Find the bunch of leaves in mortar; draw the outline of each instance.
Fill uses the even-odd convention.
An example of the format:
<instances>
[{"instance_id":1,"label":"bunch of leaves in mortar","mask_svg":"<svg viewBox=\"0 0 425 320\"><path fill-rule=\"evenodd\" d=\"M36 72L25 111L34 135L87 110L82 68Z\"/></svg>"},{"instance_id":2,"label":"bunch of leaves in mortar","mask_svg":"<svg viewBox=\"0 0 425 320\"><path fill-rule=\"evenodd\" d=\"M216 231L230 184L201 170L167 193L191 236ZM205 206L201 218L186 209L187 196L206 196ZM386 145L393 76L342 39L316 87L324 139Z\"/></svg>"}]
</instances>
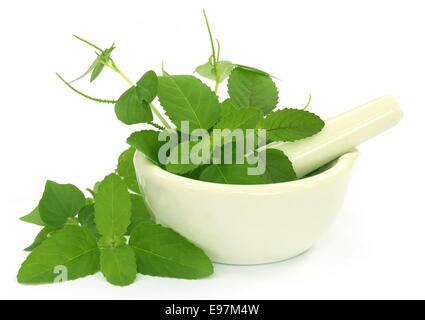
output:
<instances>
[{"instance_id":1,"label":"bunch of leaves in mortar","mask_svg":"<svg viewBox=\"0 0 425 320\"><path fill-rule=\"evenodd\" d=\"M20 268L17 278L20 283L29 284L51 283L72 280L94 274L100 270L112 285L125 286L134 282L138 273L155 276L195 279L209 276L213 271L211 261L201 250L173 230L154 223L140 195L130 192L124 179L116 174L110 174L91 191L95 198L86 198L78 188L70 184L59 184L52 181L47 181L43 195L36 209L21 220L43 226L43 228L27 251L32 251ZM124 235L130 234L129 241Z\"/></svg>"},{"instance_id":2,"label":"bunch of leaves in mortar","mask_svg":"<svg viewBox=\"0 0 425 320\"><path fill-rule=\"evenodd\" d=\"M128 125L147 123L154 126L155 130L143 130L134 133L126 140L132 147L142 152L152 161L170 172L194 179L210 182L232 184L261 184L291 181L297 178L291 162L281 150L268 148L256 150L261 138L257 135L252 148L246 147L244 159L230 163L219 161L225 145L234 144L233 137L227 137L224 133L217 141L210 137L199 137L191 140L184 136L181 124L183 120L189 123L189 131L196 129L204 129L211 133L216 129L232 131L236 129L243 130L246 138L248 130L257 134L261 128L267 132L267 142L278 141L294 141L312 136L323 128L324 122L316 115L305 110L311 101L302 109L285 109L274 111L278 103L278 91L271 75L255 68L220 60L220 44L218 39L215 45L205 11L204 15L211 44L212 52L207 62L197 67L195 72L201 76L215 82L214 90L193 75L171 75L162 69L162 76L158 77L154 71L147 71L135 85L124 75L110 56L114 46L104 50L78 37L98 50L96 59L88 71L93 70L91 80L96 78L99 64L106 66L118 73L132 86L116 100L107 100L90 97L77 90L61 78L71 89L84 96L99 102L114 103L116 116L119 120ZM158 141L159 134L161 130L173 131L175 136L181 138L178 146L171 150L166 161L159 161L158 152L165 142ZM254 152L265 153L265 171L260 174L249 174L247 169L254 166L246 157ZM229 97L220 102L217 92L220 84L228 78L227 92ZM156 96L168 119L176 126L171 126L154 105ZM203 161L193 161L189 154L197 153ZM153 123L153 113L162 124ZM202 148L210 141L209 148ZM180 161L189 158L188 162Z\"/></svg>"}]
</instances>

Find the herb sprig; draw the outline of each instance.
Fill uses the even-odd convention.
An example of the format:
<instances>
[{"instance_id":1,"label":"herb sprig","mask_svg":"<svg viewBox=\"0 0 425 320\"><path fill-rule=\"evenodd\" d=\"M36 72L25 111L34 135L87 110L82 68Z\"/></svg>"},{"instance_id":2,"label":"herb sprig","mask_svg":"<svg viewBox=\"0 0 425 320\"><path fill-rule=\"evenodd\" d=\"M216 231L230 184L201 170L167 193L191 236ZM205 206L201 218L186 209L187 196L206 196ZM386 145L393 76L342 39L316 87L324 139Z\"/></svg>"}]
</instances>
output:
<instances>
[{"instance_id":1,"label":"herb sprig","mask_svg":"<svg viewBox=\"0 0 425 320\"><path fill-rule=\"evenodd\" d=\"M128 186L136 187L133 180L127 174L134 171L134 167L124 172L123 177L114 173L107 176L91 190L93 197L86 197L75 185L55 183L47 180L44 193L37 208L28 215L21 218L22 221L44 226L33 243L25 250L31 252L21 267L17 277L19 282L25 284L37 284L58 282L81 278L101 271L109 283L120 286L125 286L134 282L138 273L154 276L194 279L206 277L213 273L212 263L202 250L171 229L155 224L154 219L145 203L142 195L129 191ZM121 173L123 167L131 167L131 162L121 155L119 166ZM59 266L63 272L59 274L54 272ZM125 153L135 153L131 149Z\"/></svg>"}]
</instances>

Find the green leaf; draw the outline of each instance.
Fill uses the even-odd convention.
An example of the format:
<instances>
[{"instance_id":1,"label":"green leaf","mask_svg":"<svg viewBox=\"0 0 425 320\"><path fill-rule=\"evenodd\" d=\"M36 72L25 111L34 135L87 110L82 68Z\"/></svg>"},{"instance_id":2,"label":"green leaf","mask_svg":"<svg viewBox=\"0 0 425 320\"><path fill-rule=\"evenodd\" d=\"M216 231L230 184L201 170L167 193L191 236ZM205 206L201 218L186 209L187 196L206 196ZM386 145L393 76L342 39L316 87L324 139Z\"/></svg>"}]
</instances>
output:
<instances>
[{"instance_id":1,"label":"green leaf","mask_svg":"<svg viewBox=\"0 0 425 320\"><path fill-rule=\"evenodd\" d=\"M59 184L49 180L46 183L44 192L39 204L40 217L48 226L55 227L59 227L64 225L68 218L73 218L85 204L85 196L77 187L71 184Z\"/></svg>"},{"instance_id":2,"label":"green leaf","mask_svg":"<svg viewBox=\"0 0 425 320\"><path fill-rule=\"evenodd\" d=\"M117 172L119 176L123 178L127 185L128 189L136 193L141 193L138 183L137 179L134 165L133 160L136 149L135 147L131 147L126 150L119 156L117 168Z\"/></svg>"},{"instance_id":3,"label":"green leaf","mask_svg":"<svg viewBox=\"0 0 425 320\"><path fill-rule=\"evenodd\" d=\"M197 68L196 66L195 72L204 77L211 80L216 81L216 77L213 64L209 61L204 64L200 65Z\"/></svg>"},{"instance_id":4,"label":"green leaf","mask_svg":"<svg viewBox=\"0 0 425 320\"><path fill-rule=\"evenodd\" d=\"M264 175L248 175L248 168L252 167L248 163L240 164L232 163L234 164L213 164L207 167L201 174L199 178L202 181L225 184L245 185L258 184L262 184L266 183Z\"/></svg>"},{"instance_id":5,"label":"green leaf","mask_svg":"<svg viewBox=\"0 0 425 320\"><path fill-rule=\"evenodd\" d=\"M198 180L199 180L200 175L202 172L208 165L202 165L184 174L181 175L183 176L191 179Z\"/></svg>"},{"instance_id":6,"label":"green leaf","mask_svg":"<svg viewBox=\"0 0 425 320\"><path fill-rule=\"evenodd\" d=\"M101 270L108 282L114 285L121 286L125 286L129 285L135 281L137 273L137 269L135 255L131 247L126 245L119 247L111 247L102 249L100 257Z\"/></svg>"},{"instance_id":7,"label":"green leaf","mask_svg":"<svg viewBox=\"0 0 425 320\"><path fill-rule=\"evenodd\" d=\"M46 225L42 220L40 216L39 207L37 206L32 212L24 216L19 218L22 221L29 223L35 224L41 226L46 226Z\"/></svg>"},{"instance_id":8,"label":"green leaf","mask_svg":"<svg viewBox=\"0 0 425 320\"><path fill-rule=\"evenodd\" d=\"M104 68L105 65L102 63L98 63L94 68L90 78L90 82L93 82L100 74Z\"/></svg>"},{"instance_id":9,"label":"green leaf","mask_svg":"<svg viewBox=\"0 0 425 320\"><path fill-rule=\"evenodd\" d=\"M281 110L277 110L266 117L264 121L263 128L267 130L267 138L276 141L293 141L309 137L321 131L324 126L324 122L316 115L305 110L293 109L285 109Z\"/></svg>"},{"instance_id":10,"label":"green leaf","mask_svg":"<svg viewBox=\"0 0 425 320\"><path fill-rule=\"evenodd\" d=\"M191 131L196 128L210 129L219 119L221 108L216 95L210 88L194 76L186 75L178 75L174 76L165 76L159 77L158 97L161 104L168 116L179 130L181 127L181 121L189 121L189 130Z\"/></svg>"},{"instance_id":11,"label":"green leaf","mask_svg":"<svg viewBox=\"0 0 425 320\"><path fill-rule=\"evenodd\" d=\"M228 83L228 93L232 103L236 108L251 107L259 109L265 114L269 113L276 107L278 100L278 91L273 81L270 76L261 74L260 73L240 68L235 68L231 74Z\"/></svg>"},{"instance_id":12,"label":"green leaf","mask_svg":"<svg viewBox=\"0 0 425 320\"><path fill-rule=\"evenodd\" d=\"M116 236L112 237L100 237L100 239L98 239L98 244L99 248L112 248L121 247L127 244L127 239L124 237L126 236Z\"/></svg>"},{"instance_id":13,"label":"green leaf","mask_svg":"<svg viewBox=\"0 0 425 320\"><path fill-rule=\"evenodd\" d=\"M222 106L222 110L225 114L223 115L221 119L214 127L214 129L228 129L232 131L236 129L243 129L241 130L250 129L255 129L258 123L262 117L262 112L257 109L248 107L237 109L229 104L224 105L226 106Z\"/></svg>"},{"instance_id":14,"label":"green leaf","mask_svg":"<svg viewBox=\"0 0 425 320\"><path fill-rule=\"evenodd\" d=\"M242 158L240 157L252 154L258 148L261 141L261 139L255 131L248 134L245 130L242 135L227 135L225 131L222 135L214 134L212 138L212 162L215 164L228 164L229 162L228 156L229 148L231 148L231 163L235 163L240 164L245 162L247 163L246 157ZM238 154L239 151L242 154ZM253 136L250 135L253 133Z\"/></svg>"},{"instance_id":15,"label":"green leaf","mask_svg":"<svg viewBox=\"0 0 425 320\"><path fill-rule=\"evenodd\" d=\"M274 149L267 149L258 154L258 162L255 164L249 164L246 157L244 158L245 162L241 164L237 162L236 153L236 147L235 142L233 142L232 151L233 153L232 164L225 164L224 161L223 152L224 146L222 146L222 151L221 164L214 164L206 167L199 176L199 180L209 182L228 184L246 185L253 184L261 184L283 182L295 180L297 178L293 169L292 164L282 151ZM254 174L256 168L263 171ZM247 170L251 168L251 173Z\"/></svg>"},{"instance_id":16,"label":"green leaf","mask_svg":"<svg viewBox=\"0 0 425 320\"><path fill-rule=\"evenodd\" d=\"M129 244L133 249L136 256L137 266L138 273L155 276L194 279L207 277L213 273L213 267L210 260L201 249L197 247L185 238L169 228L164 227L160 225L146 224L140 224L131 234Z\"/></svg>"},{"instance_id":17,"label":"green leaf","mask_svg":"<svg viewBox=\"0 0 425 320\"><path fill-rule=\"evenodd\" d=\"M274 78L276 78L275 77L266 72L259 69L244 65L236 64L235 67L245 70L257 73L261 75L270 76L268 77Z\"/></svg>"},{"instance_id":18,"label":"green leaf","mask_svg":"<svg viewBox=\"0 0 425 320\"><path fill-rule=\"evenodd\" d=\"M98 191L100 183L100 181L98 181L94 184L93 189L94 194L96 194Z\"/></svg>"},{"instance_id":19,"label":"green leaf","mask_svg":"<svg viewBox=\"0 0 425 320\"><path fill-rule=\"evenodd\" d=\"M224 118L228 115L232 113L236 109L233 105L230 100L230 98L229 98L225 100L221 103L221 118Z\"/></svg>"},{"instance_id":20,"label":"green leaf","mask_svg":"<svg viewBox=\"0 0 425 320\"><path fill-rule=\"evenodd\" d=\"M230 62L228 61L219 61L217 64L217 72L219 77L218 78L219 83L223 82L231 73L235 66Z\"/></svg>"},{"instance_id":21,"label":"green leaf","mask_svg":"<svg viewBox=\"0 0 425 320\"><path fill-rule=\"evenodd\" d=\"M166 164L166 170L173 173L179 174L183 174L193 170L198 167L204 164L201 159L201 163L194 163L190 153L195 153L194 149L199 147L197 155L201 158L202 156L202 143L209 143L209 138L208 140L196 141L185 141L179 144L171 150L169 159L175 159L179 161L176 163L172 163L171 161ZM211 149L209 145L207 145L208 153L205 160L210 161ZM185 164L181 159L186 159Z\"/></svg>"},{"instance_id":22,"label":"green leaf","mask_svg":"<svg viewBox=\"0 0 425 320\"><path fill-rule=\"evenodd\" d=\"M144 91L140 88L136 86L133 86L123 93L120 97L115 105L115 111L117 118L125 124L130 125L140 123L144 123L152 121L153 117L151 109L148 102L143 99Z\"/></svg>"},{"instance_id":23,"label":"green leaf","mask_svg":"<svg viewBox=\"0 0 425 320\"><path fill-rule=\"evenodd\" d=\"M282 151L275 149L266 149L266 171L265 173L267 177L267 183L274 183L292 181L297 179L297 177L291 162L288 158Z\"/></svg>"},{"instance_id":24,"label":"green leaf","mask_svg":"<svg viewBox=\"0 0 425 320\"><path fill-rule=\"evenodd\" d=\"M32 244L28 247L23 250L27 251L31 251L37 247L45 240L53 235L55 231L59 230L58 229L49 227L45 227L39 232Z\"/></svg>"},{"instance_id":25,"label":"green leaf","mask_svg":"<svg viewBox=\"0 0 425 320\"><path fill-rule=\"evenodd\" d=\"M79 211L78 216L78 221L81 225L85 227L91 231L97 236L95 237L100 237L100 235L96 227L95 220L95 208L94 203L85 206Z\"/></svg>"},{"instance_id":26,"label":"green leaf","mask_svg":"<svg viewBox=\"0 0 425 320\"><path fill-rule=\"evenodd\" d=\"M99 55L100 61L94 68L90 78L90 82L93 82L100 74L104 68L105 64L109 63L111 59L110 60L110 56L112 52L115 48L115 43L113 43L110 48L106 49Z\"/></svg>"},{"instance_id":27,"label":"green leaf","mask_svg":"<svg viewBox=\"0 0 425 320\"><path fill-rule=\"evenodd\" d=\"M155 219L146 205L143 196L135 194L130 194L131 208L131 223L127 230L127 234L129 234L141 223L154 223Z\"/></svg>"},{"instance_id":28,"label":"green leaf","mask_svg":"<svg viewBox=\"0 0 425 320\"><path fill-rule=\"evenodd\" d=\"M86 76L93 70L93 71L90 78L90 82L93 82L99 75L104 68L105 64L106 64L111 61L110 56L112 52L115 48L115 43L112 44L111 47L104 50L101 49L97 46L82 38L75 35L74 36L74 37L98 50L101 53L95 52L97 56L97 57L86 72L75 80L71 81L71 83L83 78Z\"/></svg>"},{"instance_id":29,"label":"green leaf","mask_svg":"<svg viewBox=\"0 0 425 320\"><path fill-rule=\"evenodd\" d=\"M149 159L154 163L159 164L158 157L158 152L163 142L160 142L158 138L160 132L151 130L143 130L136 132L132 133L128 139L127 137L127 143L131 146L142 152Z\"/></svg>"},{"instance_id":30,"label":"green leaf","mask_svg":"<svg viewBox=\"0 0 425 320\"><path fill-rule=\"evenodd\" d=\"M130 223L131 213L131 205L128 190L126 184L121 178L114 174L110 174L100 183L98 193L97 191L95 202L95 221L97 229L102 236L107 237L116 238L125 234Z\"/></svg>"},{"instance_id":31,"label":"green leaf","mask_svg":"<svg viewBox=\"0 0 425 320\"><path fill-rule=\"evenodd\" d=\"M155 72L153 71L147 71L141 78L137 83L137 87L139 88L139 92L142 99L150 103L154 100L157 94L158 86L158 78Z\"/></svg>"},{"instance_id":32,"label":"green leaf","mask_svg":"<svg viewBox=\"0 0 425 320\"><path fill-rule=\"evenodd\" d=\"M45 240L30 254L22 265L17 276L18 282L26 284L32 284L51 283L58 277L66 275L57 273L61 271L62 267L66 267L67 272L66 276L67 280L72 280L96 273L99 269L99 250L97 246L96 239L92 232L83 227L73 226L68 226L56 232L52 237Z\"/></svg>"},{"instance_id":33,"label":"green leaf","mask_svg":"<svg viewBox=\"0 0 425 320\"><path fill-rule=\"evenodd\" d=\"M223 82L231 73L234 67L234 66L231 62L227 61L219 61L217 64L217 69L218 77L216 80L216 74L213 66L210 61L206 63L197 67L195 71L195 72L204 77L214 81L218 80L219 83Z\"/></svg>"},{"instance_id":34,"label":"green leaf","mask_svg":"<svg viewBox=\"0 0 425 320\"><path fill-rule=\"evenodd\" d=\"M75 82L83 78L88 75L91 71L97 67L97 66L102 65L101 61L101 57L99 54L90 66L89 69L80 76L77 78L69 82L71 83Z\"/></svg>"}]
</instances>

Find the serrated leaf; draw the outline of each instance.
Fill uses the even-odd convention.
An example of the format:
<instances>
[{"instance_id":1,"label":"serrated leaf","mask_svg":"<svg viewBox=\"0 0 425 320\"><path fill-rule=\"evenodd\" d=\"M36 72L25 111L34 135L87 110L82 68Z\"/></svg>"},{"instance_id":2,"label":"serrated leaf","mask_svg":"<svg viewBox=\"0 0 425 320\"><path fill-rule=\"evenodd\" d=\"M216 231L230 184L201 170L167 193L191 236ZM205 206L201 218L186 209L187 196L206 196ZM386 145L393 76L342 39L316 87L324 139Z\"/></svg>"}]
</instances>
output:
<instances>
[{"instance_id":1,"label":"serrated leaf","mask_svg":"<svg viewBox=\"0 0 425 320\"><path fill-rule=\"evenodd\" d=\"M189 279L194 279L207 277L213 273L213 267L210 260L201 249L197 247L185 238L169 228L164 227L160 225L146 224L140 224L131 234L129 244L133 249L136 256L137 268L138 272L143 274L155 276L180 278Z\"/></svg>"},{"instance_id":2,"label":"serrated leaf","mask_svg":"<svg viewBox=\"0 0 425 320\"><path fill-rule=\"evenodd\" d=\"M50 227L45 227L38 233L35 239L31 245L24 249L26 251L31 251L37 247L45 240L50 236L54 234L54 232L58 230L58 229Z\"/></svg>"},{"instance_id":3,"label":"serrated leaf","mask_svg":"<svg viewBox=\"0 0 425 320\"><path fill-rule=\"evenodd\" d=\"M291 162L288 158L282 151L275 149L266 149L266 169L265 176L266 174L267 183L275 183L291 181L298 179L294 170Z\"/></svg>"},{"instance_id":4,"label":"serrated leaf","mask_svg":"<svg viewBox=\"0 0 425 320\"><path fill-rule=\"evenodd\" d=\"M74 217L85 204L85 196L77 187L71 184L61 184L48 180L46 183L44 192L42 198L39 203L39 210L42 221L48 226L55 227L59 227L64 225L68 218Z\"/></svg>"},{"instance_id":5,"label":"serrated leaf","mask_svg":"<svg viewBox=\"0 0 425 320\"><path fill-rule=\"evenodd\" d=\"M143 130L136 132L132 133L128 139L127 137L127 143L131 146L142 152L149 159L154 163L159 164L158 157L158 152L162 144L158 139L159 133L158 131L148 130Z\"/></svg>"},{"instance_id":6,"label":"serrated leaf","mask_svg":"<svg viewBox=\"0 0 425 320\"><path fill-rule=\"evenodd\" d=\"M240 129L244 130L249 129L255 129L258 123L262 117L262 112L256 108L252 108L248 107L237 109L227 103L224 107L222 105L222 110L225 114L221 119L214 127L214 129L228 129L232 131L236 129Z\"/></svg>"},{"instance_id":7,"label":"serrated leaf","mask_svg":"<svg viewBox=\"0 0 425 320\"><path fill-rule=\"evenodd\" d=\"M101 266L101 270L103 274L109 283L119 286L125 286L129 285L135 281L137 273L137 269L135 255L132 248L127 245L119 247L112 247L101 249L100 262Z\"/></svg>"},{"instance_id":8,"label":"serrated leaf","mask_svg":"<svg viewBox=\"0 0 425 320\"><path fill-rule=\"evenodd\" d=\"M124 123L128 125L143 123L149 122L153 120L152 112L148 102L143 99L144 94L142 90L136 86L133 86L123 93L119 98L115 106L115 112L118 119Z\"/></svg>"},{"instance_id":9,"label":"serrated leaf","mask_svg":"<svg viewBox=\"0 0 425 320\"><path fill-rule=\"evenodd\" d=\"M100 183L98 193L97 191L95 202L95 221L97 229L102 236L107 237L116 238L125 234L130 223L131 213L131 205L127 187L124 181L118 176L114 174L110 174Z\"/></svg>"},{"instance_id":10,"label":"serrated leaf","mask_svg":"<svg viewBox=\"0 0 425 320\"><path fill-rule=\"evenodd\" d=\"M218 80L219 83L223 82L230 74L235 66L230 62L228 61L220 61L217 63L217 67L218 79L216 79L216 74L214 68L214 66L209 62L206 63L197 67L195 71L195 72L204 77L214 81Z\"/></svg>"},{"instance_id":11,"label":"serrated leaf","mask_svg":"<svg viewBox=\"0 0 425 320\"><path fill-rule=\"evenodd\" d=\"M27 258L22 265L17 276L18 282L26 284L32 284L53 283L57 277L64 276L64 274L57 274L58 270L63 271L61 267L66 267L66 276L67 280L72 280L96 273L99 269L99 249L98 249L95 236L87 229L83 227L73 226L67 226L62 229L57 231L52 237L45 240L36 248L32 252Z\"/></svg>"},{"instance_id":12,"label":"serrated leaf","mask_svg":"<svg viewBox=\"0 0 425 320\"><path fill-rule=\"evenodd\" d=\"M179 130L181 127L181 121L189 121L189 130L191 131L196 128L210 129L219 119L221 110L220 104L216 95L211 89L197 78L189 75L178 75L174 76L165 76L159 77L158 98L167 115Z\"/></svg>"},{"instance_id":13,"label":"serrated leaf","mask_svg":"<svg viewBox=\"0 0 425 320\"><path fill-rule=\"evenodd\" d=\"M154 223L155 219L146 205L143 196L135 194L130 194L131 208L131 223L128 227L127 234L129 234L141 223Z\"/></svg>"},{"instance_id":14,"label":"serrated leaf","mask_svg":"<svg viewBox=\"0 0 425 320\"><path fill-rule=\"evenodd\" d=\"M270 76L238 67L233 70L229 78L228 85L228 93L232 103L236 108L251 107L259 109L265 114L269 113L276 107L278 100L278 92L276 86Z\"/></svg>"},{"instance_id":15,"label":"serrated leaf","mask_svg":"<svg viewBox=\"0 0 425 320\"><path fill-rule=\"evenodd\" d=\"M233 153L232 164L225 164L222 156L221 160L221 164L214 164L206 167L200 175L199 180L209 182L228 184L246 185L253 184L264 184L291 181L297 178L290 161L282 151L274 149L266 149L257 154L258 162L254 164L249 164L246 156L244 159L245 163L238 163L236 155L236 147L233 141L232 151Z\"/></svg>"},{"instance_id":16,"label":"serrated leaf","mask_svg":"<svg viewBox=\"0 0 425 320\"><path fill-rule=\"evenodd\" d=\"M35 224L41 226L46 226L46 225L42 220L40 216L39 207L37 206L32 212L25 216L18 218L22 221L29 223Z\"/></svg>"},{"instance_id":17,"label":"serrated leaf","mask_svg":"<svg viewBox=\"0 0 425 320\"><path fill-rule=\"evenodd\" d=\"M132 191L140 194L141 192L138 184L133 160L136 149L135 147L131 147L126 150L119 156L117 168L117 172L119 176L123 178L126 183L128 188Z\"/></svg>"},{"instance_id":18,"label":"serrated leaf","mask_svg":"<svg viewBox=\"0 0 425 320\"><path fill-rule=\"evenodd\" d=\"M137 83L137 87L141 90L139 90L141 98L146 101L150 103L154 100L157 94L158 86L158 78L155 72L153 71L147 71L141 78Z\"/></svg>"},{"instance_id":19,"label":"serrated leaf","mask_svg":"<svg viewBox=\"0 0 425 320\"><path fill-rule=\"evenodd\" d=\"M259 135L257 131L252 129L249 131L245 130L241 131L235 131L234 134L228 134L228 132L224 131L219 134L218 132L214 131L211 138L212 142L212 159L214 164L228 164L229 159L224 159L229 157L228 151L231 143L231 149L232 163L241 163L246 162L246 158L242 159L241 157L251 154L262 145L265 145L264 137Z\"/></svg>"},{"instance_id":20,"label":"serrated leaf","mask_svg":"<svg viewBox=\"0 0 425 320\"><path fill-rule=\"evenodd\" d=\"M293 141L309 137L321 131L324 126L324 122L316 115L305 110L293 109L285 109L281 110L277 110L266 117L264 121L263 128L267 130L267 138L276 141Z\"/></svg>"}]
</instances>

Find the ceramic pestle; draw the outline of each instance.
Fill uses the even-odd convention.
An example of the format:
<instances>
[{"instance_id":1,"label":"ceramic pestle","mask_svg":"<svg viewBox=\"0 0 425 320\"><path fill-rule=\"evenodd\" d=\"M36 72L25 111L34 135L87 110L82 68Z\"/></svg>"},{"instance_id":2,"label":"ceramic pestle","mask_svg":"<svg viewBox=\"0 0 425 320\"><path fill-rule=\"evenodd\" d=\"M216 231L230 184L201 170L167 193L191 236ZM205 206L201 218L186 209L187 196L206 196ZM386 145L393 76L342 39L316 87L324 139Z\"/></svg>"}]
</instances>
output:
<instances>
[{"instance_id":1,"label":"ceramic pestle","mask_svg":"<svg viewBox=\"0 0 425 320\"><path fill-rule=\"evenodd\" d=\"M398 102L390 95L385 95L336 116L325 121L325 126L321 132L309 138L293 142L281 142L273 143L267 146L281 150L287 155L292 162L298 179L344 154L352 150L360 144L372 138L395 125L401 120L403 113Z\"/></svg>"}]
</instances>

